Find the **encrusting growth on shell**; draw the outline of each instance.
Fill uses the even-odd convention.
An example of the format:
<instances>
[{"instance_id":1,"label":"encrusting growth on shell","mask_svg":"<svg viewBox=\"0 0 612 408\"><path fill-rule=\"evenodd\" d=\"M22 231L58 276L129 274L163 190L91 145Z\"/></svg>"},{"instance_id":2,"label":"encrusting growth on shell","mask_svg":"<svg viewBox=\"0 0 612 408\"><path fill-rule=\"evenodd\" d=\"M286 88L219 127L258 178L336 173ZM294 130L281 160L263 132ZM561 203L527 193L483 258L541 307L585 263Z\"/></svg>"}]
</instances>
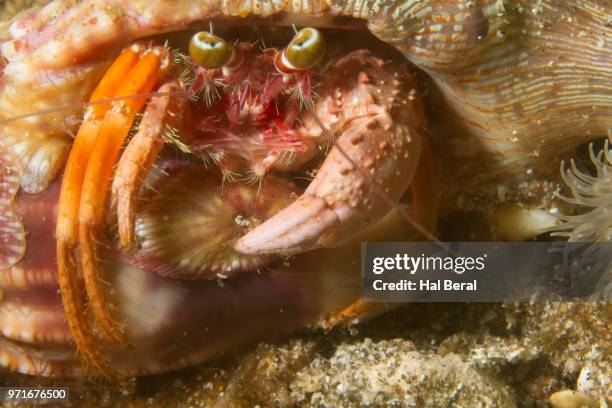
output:
<instances>
[{"instance_id":1,"label":"encrusting growth on shell","mask_svg":"<svg viewBox=\"0 0 612 408\"><path fill-rule=\"evenodd\" d=\"M20 174L20 170L15 158L0 139L0 270L10 268L19 262L25 254L26 246L26 234L22 222L14 211L13 204L14 198L19 189Z\"/></svg>"}]
</instances>

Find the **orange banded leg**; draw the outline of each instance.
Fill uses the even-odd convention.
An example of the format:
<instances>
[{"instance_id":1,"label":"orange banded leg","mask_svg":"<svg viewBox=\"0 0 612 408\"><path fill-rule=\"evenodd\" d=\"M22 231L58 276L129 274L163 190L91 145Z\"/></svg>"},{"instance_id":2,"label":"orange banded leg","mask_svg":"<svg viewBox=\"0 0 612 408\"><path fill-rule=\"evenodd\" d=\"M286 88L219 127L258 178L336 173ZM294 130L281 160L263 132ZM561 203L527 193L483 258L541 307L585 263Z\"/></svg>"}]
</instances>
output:
<instances>
[{"instance_id":1,"label":"orange banded leg","mask_svg":"<svg viewBox=\"0 0 612 408\"><path fill-rule=\"evenodd\" d=\"M86 112L83 122L75 138L67 163L62 182L58 212L58 218L56 232L57 242L75 248L78 242L78 216L82 185L86 167L98 133L101 121L111 106L106 104L96 104L90 106ZM119 87L125 73L131 69L138 61L139 51L137 47L131 47L124 50L115 62L109 68L90 98L90 102L113 97Z\"/></svg>"},{"instance_id":2,"label":"orange banded leg","mask_svg":"<svg viewBox=\"0 0 612 408\"><path fill-rule=\"evenodd\" d=\"M436 230L438 211L437 173L432 151L428 141L424 137L419 163L411 184L412 202L411 218L433 235ZM345 308L330 315L322 324L326 329L339 325L351 325L353 321L371 318L375 317L401 304L380 302L363 299L358 299Z\"/></svg>"},{"instance_id":3,"label":"orange banded leg","mask_svg":"<svg viewBox=\"0 0 612 408\"><path fill-rule=\"evenodd\" d=\"M82 183L87 163L99 130L100 122L111 106L104 104L94 104L87 109L84 120L77 134L70 153L64 174L61 188L56 229L58 273L61 296L68 324L76 345L86 360L93 368L109 377L113 377L114 371L103 357L92 332L85 310L84 288L77 272L77 265L74 253L78 240L78 215ZM107 71L90 98L92 102L114 96L124 78L125 72L130 70L138 61L140 49L137 45L124 50Z\"/></svg>"},{"instance_id":4,"label":"orange banded leg","mask_svg":"<svg viewBox=\"0 0 612 408\"><path fill-rule=\"evenodd\" d=\"M181 127L181 123L186 113L186 99L171 95L182 90L182 86L179 80L172 80L159 87L159 91L162 95L153 97L147 106L140 122L138 131L132 138L122 154L115 172L112 187L112 207L117 209L117 221L120 247L125 251L131 251L136 243L135 225L137 196L159 153L169 138L167 134ZM186 150L186 145L178 147Z\"/></svg>"},{"instance_id":5,"label":"orange banded leg","mask_svg":"<svg viewBox=\"0 0 612 408\"><path fill-rule=\"evenodd\" d=\"M94 338L90 324L87 316L83 285L81 280L77 273L76 260L72 249L65 245L58 245L58 250L57 254L61 297L67 322L68 322L72 337L79 351L87 364L91 365L92 368L106 377L116 382L121 382L121 378L112 367L102 352L99 345L98 340Z\"/></svg>"},{"instance_id":6,"label":"orange banded leg","mask_svg":"<svg viewBox=\"0 0 612 408\"><path fill-rule=\"evenodd\" d=\"M112 109L107 112L102 122L88 162L84 177L79 212L79 238L83 275L90 306L95 319L108 337L121 344L125 344L124 337L117 325L105 297L105 291L100 278L97 251L105 218L108 193L114 167L117 162L121 148L132 126L135 115L142 109L146 101L143 97L113 101ZM168 52L164 47L155 47L146 51L143 56L127 75L114 96L118 98L151 92L162 76L169 63Z\"/></svg>"}]
</instances>

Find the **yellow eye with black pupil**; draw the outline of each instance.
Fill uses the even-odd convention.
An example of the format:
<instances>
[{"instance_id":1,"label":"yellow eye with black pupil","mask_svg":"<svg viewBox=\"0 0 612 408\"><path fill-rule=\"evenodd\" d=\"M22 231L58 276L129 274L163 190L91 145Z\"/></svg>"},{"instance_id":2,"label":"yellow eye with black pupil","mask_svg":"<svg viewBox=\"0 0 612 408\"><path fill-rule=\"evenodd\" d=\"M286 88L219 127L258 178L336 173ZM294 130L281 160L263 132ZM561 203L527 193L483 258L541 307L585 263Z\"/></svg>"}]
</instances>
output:
<instances>
[{"instance_id":1,"label":"yellow eye with black pupil","mask_svg":"<svg viewBox=\"0 0 612 408\"><path fill-rule=\"evenodd\" d=\"M287 62L297 69L307 69L312 67L321 61L325 54L326 47L325 40L321 32L313 28L304 28L296 34L284 52Z\"/></svg>"},{"instance_id":2,"label":"yellow eye with black pupil","mask_svg":"<svg viewBox=\"0 0 612 408\"><path fill-rule=\"evenodd\" d=\"M207 69L214 69L223 67L230 59L232 54L232 49L231 45L221 38L208 32L197 32L191 39L189 45L189 52L192 59L200 66Z\"/></svg>"}]
</instances>

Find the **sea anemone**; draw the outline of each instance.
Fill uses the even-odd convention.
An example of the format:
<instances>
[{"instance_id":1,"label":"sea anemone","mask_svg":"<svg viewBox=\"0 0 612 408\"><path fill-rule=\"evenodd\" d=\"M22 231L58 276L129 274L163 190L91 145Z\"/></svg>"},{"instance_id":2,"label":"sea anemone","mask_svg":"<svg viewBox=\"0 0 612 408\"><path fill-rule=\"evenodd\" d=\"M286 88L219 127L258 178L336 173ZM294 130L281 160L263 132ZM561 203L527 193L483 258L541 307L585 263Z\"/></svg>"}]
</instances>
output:
<instances>
[{"instance_id":1,"label":"sea anemone","mask_svg":"<svg viewBox=\"0 0 612 408\"><path fill-rule=\"evenodd\" d=\"M571 192L572 197L563 196L559 197L567 203L576 206L578 213L574 215L558 215L561 224L556 227L554 235L567 237L569 242L612 242L612 133L605 142L602 150L596 153L593 143L589 148L590 157L595 169L594 175L588 174L578 169L573 159L568 169L562 161L561 168L561 177Z\"/></svg>"},{"instance_id":2,"label":"sea anemone","mask_svg":"<svg viewBox=\"0 0 612 408\"><path fill-rule=\"evenodd\" d=\"M218 172L205 171L200 166L174 162L163 168L163 175L154 183L153 188L142 200L140 213L136 221L136 228L140 241L140 248L136 253L125 258L129 264L168 277L184 279L225 278L240 272L253 271L269 263L270 257L256 255L242 255L232 248L238 239L264 220L270 217L292 202L302 192L292 182L269 175L263 185L259 186L236 183L222 184L222 175Z\"/></svg>"},{"instance_id":3,"label":"sea anemone","mask_svg":"<svg viewBox=\"0 0 612 408\"><path fill-rule=\"evenodd\" d=\"M602 150L595 154L594 144L590 144L589 149L590 159L595 169L592 174L588 174L578 169L573 159L568 169L562 161L561 168L561 177L571 192L572 197L560 196L562 200L576 208L577 213L573 215L559 215L560 224L554 227L552 235L567 237L568 242L582 243L581 247L585 250L583 258L595 263L588 267L582 267L580 273L584 275L582 281L589 275L596 280L592 294L588 299L610 301L612 297L612 282L611 255L610 246L612 246L612 132L605 142ZM600 275L596 271L602 271L604 275ZM573 245L571 251L577 248Z\"/></svg>"}]
</instances>

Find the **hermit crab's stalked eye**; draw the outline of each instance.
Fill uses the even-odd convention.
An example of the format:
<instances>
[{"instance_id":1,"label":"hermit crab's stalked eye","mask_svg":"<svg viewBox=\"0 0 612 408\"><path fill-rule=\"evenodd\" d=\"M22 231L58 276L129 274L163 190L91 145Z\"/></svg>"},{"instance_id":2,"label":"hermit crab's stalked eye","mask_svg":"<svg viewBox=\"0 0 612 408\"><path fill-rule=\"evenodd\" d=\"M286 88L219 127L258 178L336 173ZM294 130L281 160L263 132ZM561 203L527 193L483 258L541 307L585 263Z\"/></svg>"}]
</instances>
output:
<instances>
[{"instance_id":1,"label":"hermit crab's stalked eye","mask_svg":"<svg viewBox=\"0 0 612 408\"><path fill-rule=\"evenodd\" d=\"M231 59L233 52L233 47L223 39L209 32L197 32L191 39L189 45L189 52L192 59L200 66L207 69L216 69L225 66Z\"/></svg>"},{"instance_id":2,"label":"hermit crab's stalked eye","mask_svg":"<svg viewBox=\"0 0 612 408\"><path fill-rule=\"evenodd\" d=\"M276 65L281 72L290 72L308 69L319 63L325 55L326 47L325 39L322 33L316 29L312 28L304 28L295 35L290 43L277 58Z\"/></svg>"}]
</instances>

